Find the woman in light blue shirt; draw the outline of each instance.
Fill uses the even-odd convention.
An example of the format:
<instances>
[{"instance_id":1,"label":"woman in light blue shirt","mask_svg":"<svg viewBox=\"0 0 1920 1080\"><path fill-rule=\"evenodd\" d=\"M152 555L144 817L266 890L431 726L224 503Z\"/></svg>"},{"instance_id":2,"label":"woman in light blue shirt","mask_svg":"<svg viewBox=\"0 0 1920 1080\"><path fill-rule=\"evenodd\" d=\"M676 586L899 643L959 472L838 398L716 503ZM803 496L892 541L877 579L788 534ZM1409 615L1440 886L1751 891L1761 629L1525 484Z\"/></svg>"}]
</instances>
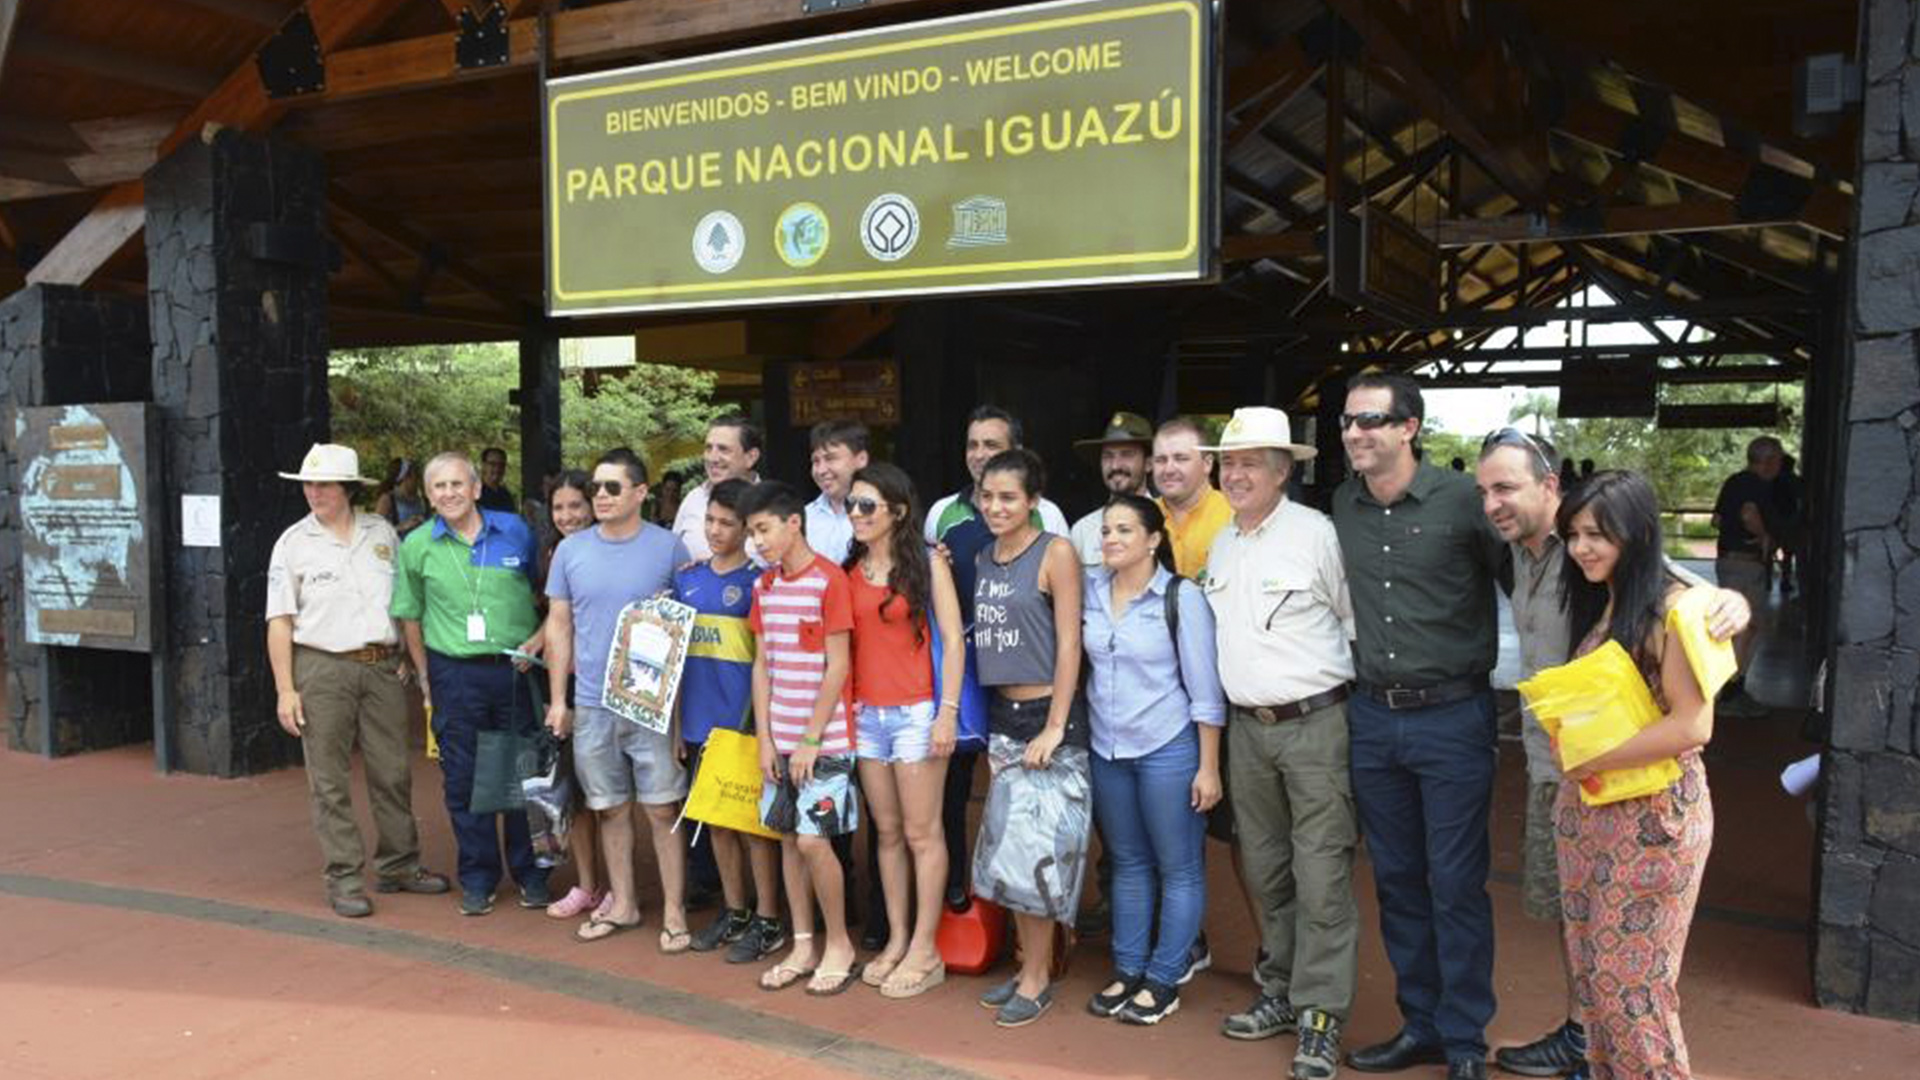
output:
<instances>
[{"instance_id":1,"label":"woman in light blue shirt","mask_svg":"<svg viewBox=\"0 0 1920 1080\"><path fill-rule=\"evenodd\" d=\"M1083 644L1088 663L1094 809L1113 868L1112 892L1114 976L1089 1002L1089 1012L1135 1024L1155 1024L1179 1008L1177 985L1201 925L1205 905L1204 816L1222 797L1218 750L1226 706L1217 670L1213 615L1199 587L1174 575L1171 546L1162 512L1149 498L1117 494L1105 509L1102 530L1103 567L1088 572L1083 613Z\"/></svg>"}]
</instances>

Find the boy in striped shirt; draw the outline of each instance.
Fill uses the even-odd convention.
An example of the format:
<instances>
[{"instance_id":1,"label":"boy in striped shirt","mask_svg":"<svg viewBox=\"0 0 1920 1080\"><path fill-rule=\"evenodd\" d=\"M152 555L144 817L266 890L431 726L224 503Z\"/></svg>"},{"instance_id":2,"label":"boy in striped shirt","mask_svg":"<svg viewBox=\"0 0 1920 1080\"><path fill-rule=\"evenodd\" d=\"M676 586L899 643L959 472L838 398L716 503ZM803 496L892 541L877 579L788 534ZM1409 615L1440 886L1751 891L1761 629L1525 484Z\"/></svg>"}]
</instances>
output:
<instances>
[{"instance_id":1,"label":"boy in striped shirt","mask_svg":"<svg viewBox=\"0 0 1920 1080\"><path fill-rule=\"evenodd\" d=\"M847 692L852 622L851 588L842 570L808 546L804 524L806 499L790 485L769 480L753 486L739 507L752 539L770 568L756 583L749 624L758 638L752 677L752 696L764 783L761 805L763 823L782 834L782 863L792 928L793 951L760 979L763 989L780 990L809 975L806 992L819 997L842 992L858 978L860 965L845 925L843 875L830 840L858 828L858 807L853 785L854 743ZM816 895L824 923L825 948L816 958L811 913Z\"/></svg>"}]
</instances>

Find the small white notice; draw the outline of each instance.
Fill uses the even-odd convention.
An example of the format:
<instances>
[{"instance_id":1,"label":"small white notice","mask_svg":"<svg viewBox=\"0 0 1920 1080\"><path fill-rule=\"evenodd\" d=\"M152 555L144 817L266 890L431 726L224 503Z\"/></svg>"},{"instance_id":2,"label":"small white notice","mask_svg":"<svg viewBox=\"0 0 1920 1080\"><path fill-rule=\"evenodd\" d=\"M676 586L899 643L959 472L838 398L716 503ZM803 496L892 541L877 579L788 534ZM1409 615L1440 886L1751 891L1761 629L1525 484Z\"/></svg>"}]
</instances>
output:
<instances>
[{"instance_id":1,"label":"small white notice","mask_svg":"<svg viewBox=\"0 0 1920 1080\"><path fill-rule=\"evenodd\" d=\"M183 546L194 547L217 548L221 546L221 513L220 496L183 494L181 507L182 539Z\"/></svg>"}]
</instances>

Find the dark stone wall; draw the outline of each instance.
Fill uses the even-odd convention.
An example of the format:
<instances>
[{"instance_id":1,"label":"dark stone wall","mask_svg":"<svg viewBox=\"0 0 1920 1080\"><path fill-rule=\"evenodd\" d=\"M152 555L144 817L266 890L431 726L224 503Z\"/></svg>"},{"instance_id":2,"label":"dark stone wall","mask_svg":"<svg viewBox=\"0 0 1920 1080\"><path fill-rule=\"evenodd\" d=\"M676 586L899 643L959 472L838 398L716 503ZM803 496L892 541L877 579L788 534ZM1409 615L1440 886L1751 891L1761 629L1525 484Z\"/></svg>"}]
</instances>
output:
<instances>
[{"instance_id":1,"label":"dark stone wall","mask_svg":"<svg viewBox=\"0 0 1920 1080\"><path fill-rule=\"evenodd\" d=\"M182 548L176 520L167 536L173 768L221 776L247 775L285 764L295 752L275 722L271 677L265 655L263 614L266 569L272 545L286 526L306 512L298 485L277 478L276 470L295 468L310 444L326 439L330 421L326 388L327 314L323 167L317 153L228 130L186 144L147 174L146 193L153 398L162 409L168 497L195 493L221 498L223 545L219 548Z\"/></svg>"},{"instance_id":2,"label":"dark stone wall","mask_svg":"<svg viewBox=\"0 0 1920 1080\"><path fill-rule=\"evenodd\" d=\"M1855 242L1851 252L1850 356L1840 514L1842 542L1835 554L1839 629L1829 660L1831 734L1821 798L1814 975L1816 997L1823 1006L1920 1021L1920 732L1920 699L1920 499L1916 498L1914 461L1920 457L1920 211L1920 53L1915 0L1869 0L1862 7L1866 78Z\"/></svg>"},{"instance_id":3,"label":"dark stone wall","mask_svg":"<svg viewBox=\"0 0 1920 1080\"><path fill-rule=\"evenodd\" d=\"M146 655L90 649L38 646L25 642L18 487L20 467L10 430L0 441L0 612L4 612L7 647L7 741L13 749L56 756L140 741L151 736L150 659ZM38 285L19 290L0 304L0 413L15 407L144 401L149 391L148 338L145 304L133 298L61 286Z\"/></svg>"}]
</instances>

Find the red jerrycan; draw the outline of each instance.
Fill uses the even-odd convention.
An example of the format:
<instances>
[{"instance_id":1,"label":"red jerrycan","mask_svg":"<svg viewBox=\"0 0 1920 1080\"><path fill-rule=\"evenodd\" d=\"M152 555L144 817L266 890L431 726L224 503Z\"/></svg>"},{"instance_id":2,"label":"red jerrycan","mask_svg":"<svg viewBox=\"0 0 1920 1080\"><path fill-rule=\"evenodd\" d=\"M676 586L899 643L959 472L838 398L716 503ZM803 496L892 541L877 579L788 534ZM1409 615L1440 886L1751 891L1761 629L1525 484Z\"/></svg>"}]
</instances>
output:
<instances>
[{"instance_id":1,"label":"red jerrycan","mask_svg":"<svg viewBox=\"0 0 1920 1080\"><path fill-rule=\"evenodd\" d=\"M957 974L979 975L990 969L1000 956L1005 938L1006 916L1004 909L988 900L972 896L967 909L958 912L944 907L936 933L936 946L948 970Z\"/></svg>"}]
</instances>

